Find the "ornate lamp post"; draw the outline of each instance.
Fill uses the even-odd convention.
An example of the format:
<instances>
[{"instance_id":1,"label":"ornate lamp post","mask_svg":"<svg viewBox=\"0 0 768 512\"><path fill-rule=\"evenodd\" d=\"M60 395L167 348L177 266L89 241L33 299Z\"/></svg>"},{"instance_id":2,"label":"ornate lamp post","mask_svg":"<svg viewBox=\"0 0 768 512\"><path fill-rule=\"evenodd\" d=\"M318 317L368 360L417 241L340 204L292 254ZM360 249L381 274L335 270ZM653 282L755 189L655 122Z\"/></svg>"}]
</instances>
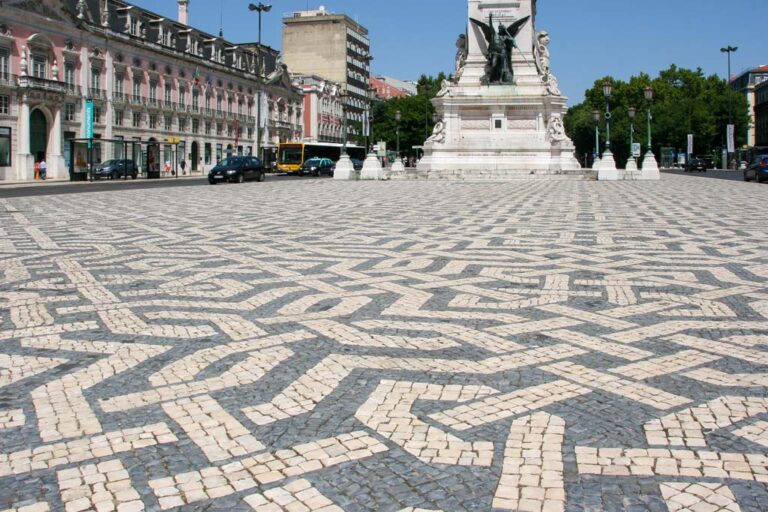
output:
<instances>
[{"instance_id":1,"label":"ornate lamp post","mask_svg":"<svg viewBox=\"0 0 768 512\"><path fill-rule=\"evenodd\" d=\"M633 107L629 107L628 111L628 115L630 119L630 153L629 158L627 164L627 171L637 171L638 168L633 149L634 145L634 135L635 131L634 126L634 121L636 116L637 110Z\"/></svg>"},{"instance_id":2,"label":"ornate lamp post","mask_svg":"<svg viewBox=\"0 0 768 512\"><path fill-rule=\"evenodd\" d=\"M612 94L612 90L613 86L610 81L605 81L603 84L603 91L605 99L605 109L606 131L606 151L610 153L610 122L611 118L610 105L610 98Z\"/></svg>"},{"instance_id":3,"label":"ornate lamp post","mask_svg":"<svg viewBox=\"0 0 768 512\"><path fill-rule=\"evenodd\" d=\"M659 168L658 163L652 149L652 138L651 125L652 119L651 106L654 96L654 89L649 85L644 90L644 94L647 106L647 127L648 145L646 153L643 160L643 168L644 174L648 171L658 172Z\"/></svg>"},{"instance_id":4,"label":"ornate lamp post","mask_svg":"<svg viewBox=\"0 0 768 512\"><path fill-rule=\"evenodd\" d=\"M593 110L593 117L595 121L595 151L593 167L595 167L598 161L600 161L600 142L599 138L600 134L600 128L601 112L598 110Z\"/></svg>"},{"instance_id":5,"label":"ornate lamp post","mask_svg":"<svg viewBox=\"0 0 768 512\"><path fill-rule=\"evenodd\" d=\"M610 147L611 142L610 127L611 114L610 107L610 98L612 94L613 84L607 79L603 84L603 92L605 99L605 112L604 114L606 126L606 136L605 151L602 157L600 168L604 175L609 177L598 179L618 179L616 172L617 167Z\"/></svg>"},{"instance_id":6,"label":"ornate lamp post","mask_svg":"<svg viewBox=\"0 0 768 512\"><path fill-rule=\"evenodd\" d=\"M249 3L248 9L251 11L258 11L258 40L256 70L260 83L262 78L261 47L262 25L262 13L271 11L272 5L266 5L261 2L257 4ZM263 158L261 151L261 114L262 92L261 87L258 88L257 107L256 138L256 156L261 159Z\"/></svg>"},{"instance_id":7,"label":"ornate lamp post","mask_svg":"<svg viewBox=\"0 0 768 512\"><path fill-rule=\"evenodd\" d=\"M400 125L402 118L401 110L397 110L395 114L396 126L396 159L400 159Z\"/></svg>"}]
</instances>

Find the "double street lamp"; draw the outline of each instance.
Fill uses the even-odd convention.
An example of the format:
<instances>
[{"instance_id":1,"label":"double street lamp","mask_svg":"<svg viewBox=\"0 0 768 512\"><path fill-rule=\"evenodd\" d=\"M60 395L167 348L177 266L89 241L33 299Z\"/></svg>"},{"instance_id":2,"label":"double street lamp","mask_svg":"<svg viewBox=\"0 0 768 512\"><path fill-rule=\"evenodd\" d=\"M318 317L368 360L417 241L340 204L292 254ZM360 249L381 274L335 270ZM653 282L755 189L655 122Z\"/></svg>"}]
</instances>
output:
<instances>
[{"instance_id":1,"label":"double street lamp","mask_svg":"<svg viewBox=\"0 0 768 512\"><path fill-rule=\"evenodd\" d=\"M739 47L728 46L720 49L720 51L727 54L728 70L726 80L726 92L728 96L728 126L726 129L726 150L729 155L730 153L731 146L730 141L730 132L732 129L733 121L732 98L730 87L731 73L731 54L736 52ZM724 162L723 167L726 168L726 162Z\"/></svg>"},{"instance_id":2,"label":"double street lamp","mask_svg":"<svg viewBox=\"0 0 768 512\"><path fill-rule=\"evenodd\" d=\"M261 40L262 34L262 13L268 12L272 9L272 5L267 5L260 2L258 4L250 3L248 7L249 11L258 11L258 35L257 58L257 68L256 72L260 81L262 78ZM262 91L260 86L258 90L257 107L256 138L256 154L258 158L262 158L261 151L261 115Z\"/></svg>"}]
</instances>

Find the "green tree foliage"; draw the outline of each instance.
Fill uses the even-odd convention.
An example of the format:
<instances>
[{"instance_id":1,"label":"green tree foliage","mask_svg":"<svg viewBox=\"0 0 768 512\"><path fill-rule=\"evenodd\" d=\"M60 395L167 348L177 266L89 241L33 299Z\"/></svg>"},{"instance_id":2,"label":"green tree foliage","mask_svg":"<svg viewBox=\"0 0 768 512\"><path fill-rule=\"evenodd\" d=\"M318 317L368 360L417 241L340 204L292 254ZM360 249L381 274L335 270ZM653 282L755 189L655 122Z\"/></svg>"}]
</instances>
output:
<instances>
[{"instance_id":1,"label":"green tree foliage","mask_svg":"<svg viewBox=\"0 0 768 512\"><path fill-rule=\"evenodd\" d=\"M573 140L580 156L593 153L595 146L595 123L592 112L597 110L601 112L600 132L601 151L605 143L605 122L602 117L605 110L603 83L607 80L613 83L613 90L610 102L612 117L611 122L611 149L619 162L626 162L630 152L630 120L627 109L633 106L637 109L634 141L642 143L644 152L647 147L646 115L648 106L644 96L644 89L650 84L654 90L654 99L650 106L652 115L652 134L653 150L659 158L661 147L673 147L685 151L688 133L694 134L694 153L702 155L717 152L724 147L728 113L729 96L732 102L733 116L737 137L736 143L738 147L746 143L746 128L749 121L747 100L743 95L732 91L717 75L705 76L701 69L693 70L679 68L673 65L654 79L645 73L633 77L627 82L607 77L597 80L592 88L585 93L585 101L571 108L564 120L566 129Z\"/></svg>"},{"instance_id":2,"label":"green tree foliage","mask_svg":"<svg viewBox=\"0 0 768 512\"><path fill-rule=\"evenodd\" d=\"M402 155L417 155L412 146L422 146L425 141L431 134L433 127L432 117L435 110L431 103L431 99L435 97L439 91L443 80L448 79L444 73L440 73L437 77L422 75L417 83L418 95L401 98L395 98L374 104L372 112L373 119L372 126L372 136L374 141L386 140L388 150L394 151L396 147L397 131L396 112L400 110L402 118L400 122L400 147Z\"/></svg>"}]
</instances>

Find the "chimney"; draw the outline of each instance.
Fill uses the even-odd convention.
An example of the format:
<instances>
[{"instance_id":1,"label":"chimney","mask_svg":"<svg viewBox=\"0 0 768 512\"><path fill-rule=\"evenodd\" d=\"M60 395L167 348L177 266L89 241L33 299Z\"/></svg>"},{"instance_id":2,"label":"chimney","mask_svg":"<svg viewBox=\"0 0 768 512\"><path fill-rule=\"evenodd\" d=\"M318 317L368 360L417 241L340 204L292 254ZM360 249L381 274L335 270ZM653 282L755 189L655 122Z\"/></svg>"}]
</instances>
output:
<instances>
[{"instance_id":1,"label":"chimney","mask_svg":"<svg viewBox=\"0 0 768 512\"><path fill-rule=\"evenodd\" d=\"M178 22L184 25L188 25L188 9L190 0L178 0Z\"/></svg>"}]
</instances>

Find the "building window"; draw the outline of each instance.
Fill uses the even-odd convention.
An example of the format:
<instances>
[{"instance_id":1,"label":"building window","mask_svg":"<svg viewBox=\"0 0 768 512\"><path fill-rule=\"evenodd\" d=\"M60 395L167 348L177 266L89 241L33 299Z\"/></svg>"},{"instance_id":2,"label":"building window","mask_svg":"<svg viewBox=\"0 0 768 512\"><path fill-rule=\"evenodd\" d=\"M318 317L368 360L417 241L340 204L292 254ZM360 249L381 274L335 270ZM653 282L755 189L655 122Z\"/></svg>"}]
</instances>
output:
<instances>
[{"instance_id":1,"label":"building window","mask_svg":"<svg viewBox=\"0 0 768 512\"><path fill-rule=\"evenodd\" d=\"M165 83L164 99L167 107L169 105L172 103L172 84L170 80L166 80Z\"/></svg>"},{"instance_id":2,"label":"building window","mask_svg":"<svg viewBox=\"0 0 768 512\"><path fill-rule=\"evenodd\" d=\"M179 118L178 123L178 131L180 132L184 132L186 129L186 119L184 118Z\"/></svg>"},{"instance_id":3,"label":"building window","mask_svg":"<svg viewBox=\"0 0 768 512\"><path fill-rule=\"evenodd\" d=\"M10 114L10 105L9 96L7 95L0 95L0 114L2 114L6 115Z\"/></svg>"},{"instance_id":4,"label":"building window","mask_svg":"<svg viewBox=\"0 0 768 512\"><path fill-rule=\"evenodd\" d=\"M150 81L149 86L149 99L152 104L155 104L157 101L157 83L154 81Z\"/></svg>"},{"instance_id":5,"label":"building window","mask_svg":"<svg viewBox=\"0 0 768 512\"><path fill-rule=\"evenodd\" d=\"M199 133L199 120L197 119L193 119L192 122L192 133L195 134Z\"/></svg>"},{"instance_id":6,"label":"building window","mask_svg":"<svg viewBox=\"0 0 768 512\"><path fill-rule=\"evenodd\" d=\"M73 64L69 62L65 62L64 69L64 80L67 85L71 87L75 85L75 69Z\"/></svg>"},{"instance_id":7,"label":"building window","mask_svg":"<svg viewBox=\"0 0 768 512\"><path fill-rule=\"evenodd\" d=\"M0 47L0 80L9 80L10 61L10 54L9 49L4 47Z\"/></svg>"},{"instance_id":8,"label":"building window","mask_svg":"<svg viewBox=\"0 0 768 512\"><path fill-rule=\"evenodd\" d=\"M197 110L199 107L199 92L197 88L194 88L192 94L192 105L193 109Z\"/></svg>"},{"instance_id":9,"label":"building window","mask_svg":"<svg viewBox=\"0 0 768 512\"><path fill-rule=\"evenodd\" d=\"M69 103L67 103L65 107L65 117L66 121L72 122L75 121L75 104Z\"/></svg>"},{"instance_id":10,"label":"building window","mask_svg":"<svg viewBox=\"0 0 768 512\"><path fill-rule=\"evenodd\" d=\"M124 114L122 110L116 110L115 113L115 120L114 124L117 126L122 126L124 121Z\"/></svg>"},{"instance_id":11,"label":"building window","mask_svg":"<svg viewBox=\"0 0 768 512\"><path fill-rule=\"evenodd\" d=\"M133 87L133 93L134 99L139 99L141 96L141 82L139 78L135 75L134 74L134 79L132 87Z\"/></svg>"},{"instance_id":12,"label":"building window","mask_svg":"<svg viewBox=\"0 0 768 512\"><path fill-rule=\"evenodd\" d=\"M122 98L124 90L124 83L123 85L124 76L121 74L116 74L114 84L114 95L119 98Z\"/></svg>"},{"instance_id":13,"label":"building window","mask_svg":"<svg viewBox=\"0 0 768 512\"><path fill-rule=\"evenodd\" d=\"M221 123L217 123L216 130L216 134L220 136L223 132L223 124Z\"/></svg>"},{"instance_id":14,"label":"building window","mask_svg":"<svg viewBox=\"0 0 768 512\"><path fill-rule=\"evenodd\" d=\"M170 116L165 116L165 130L167 131L171 131L172 129L172 117Z\"/></svg>"},{"instance_id":15,"label":"building window","mask_svg":"<svg viewBox=\"0 0 768 512\"><path fill-rule=\"evenodd\" d=\"M247 132L248 136L247 134L248 139L253 139L254 133L254 131L252 127L248 127Z\"/></svg>"},{"instance_id":16,"label":"building window","mask_svg":"<svg viewBox=\"0 0 768 512\"><path fill-rule=\"evenodd\" d=\"M93 68L91 74L91 84L90 86L93 90L98 91L101 89L101 73L99 69Z\"/></svg>"},{"instance_id":17,"label":"building window","mask_svg":"<svg viewBox=\"0 0 768 512\"><path fill-rule=\"evenodd\" d=\"M205 133L206 135L210 135L211 133L212 123L208 121L206 121L205 124Z\"/></svg>"},{"instance_id":18,"label":"building window","mask_svg":"<svg viewBox=\"0 0 768 512\"><path fill-rule=\"evenodd\" d=\"M227 133L228 137L232 137L233 133L233 127L232 125L228 125L227 128Z\"/></svg>"},{"instance_id":19,"label":"building window","mask_svg":"<svg viewBox=\"0 0 768 512\"><path fill-rule=\"evenodd\" d=\"M149 116L149 128L153 130L157 128L157 115L153 114L152 114L150 115Z\"/></svg>"},{"instance_id":20,"label":"building window","mask_svg":"<svg viewBox=\"0 0 768 512\"><path fill-rule=\"evenodd\" d=\"M133 112L133 127L136 128L140 128L141 126L141 112Z\"/></svg>"},{"instance_id":21,"label":"building window","mask_svg":"<svg viewBox=\"0 0 768 512\"><path fill-rule=\"evenodd\" d=\"M217 98L216 103L217 113L221 114L222 110L222 98L220 94Z\"/></svg>"},{"instance_id":22,"label":"building window","mask_svg":"<svg viewBox=\"0 0 768 512\"><path fill-rule=\"evenodd\" d=\"M212 151L212 147L210 143L205 143L204 150L204 161L205 165L210 165L211 163Z\"/></svg>"},{"instance_id":23,"label":"building window","mask_svg":"<svg viewBox=\"0 0 768 512\"><path fill-rule=\"evenodd\" d=\"M218 163L222 158L222 153L223 149L222 144L217 144L216 147L216 162Z\"/></svg>"},{"instance_id":24,"label":"building window","mask_svg":"<svg viewBox=\"0 0 768 512\"><path fill-rule=\"evenodd\" d=\"M227 102L227 113L232 113L233 101L230 97Z\"/></svg>"},{"instance_id":25,"label":"building window","mask_svg":"<svg viewBox=\"0 0 768 512\"><path fill-rule=\"evenodd\" d=\"M31 59L31 68L33 77L45 79L47 75L47 58L45 55L37 53L33 53Z\"/></svg>"},{"instance_id":26,"label":"building window","mask_svg":"<svg viewBox=\"0 0 768 512\"><path fill-rule=\"evenodd\" d=\"M0 127L0 167L11 167L11 137L12 129L9 127Z\"/></svg>"},{"instance_id":27,"label":"building window","mask_svg":"<svg viewBox=\"0 0 768 512\"><path fill-rule=\"evenodd\" d=\"M95 106L93 112L94 112L93 117L94 115L94 123L98 124L102 124L102 111L101 107Z\"/></svg>"}]
</instances>

